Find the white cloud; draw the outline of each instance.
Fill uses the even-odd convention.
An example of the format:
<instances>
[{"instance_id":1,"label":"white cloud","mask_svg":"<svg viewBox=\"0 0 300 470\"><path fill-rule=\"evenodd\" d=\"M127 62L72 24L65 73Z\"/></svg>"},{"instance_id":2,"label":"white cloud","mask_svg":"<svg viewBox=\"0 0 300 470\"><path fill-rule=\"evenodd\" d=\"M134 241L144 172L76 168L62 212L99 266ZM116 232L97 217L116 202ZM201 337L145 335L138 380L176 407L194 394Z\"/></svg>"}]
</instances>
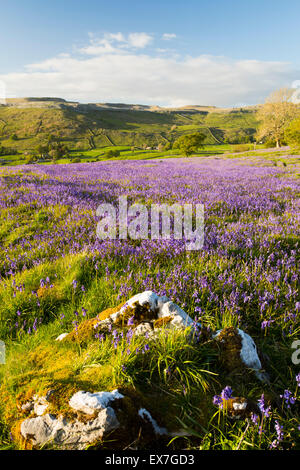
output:
<instances>
[{"instance_id":1,"label":"white cloud","mask_svg":"<svg viewBox=\"0 0 300 470\"><path fill-rule=\"evenodd\" d=\"M191 104L226 106L238 105L239 103L250 104L261 103L271 91L282 86L288 85L300 75L288 63L252 60L233 60L229 58L205 55L183 57L170 51L162 55L155 49L145 53L145 47L151 43L154 37L146 33L132 33L126 36L121 33L107 33L99 39L90 34L90 44L71 54L62 54L39 63L26 66L23 73L12 73L0 75L0 79L6 84L7 96L58 96L66 99L87 102L119 102L153 104L165 106L179 106Z\"/></svg>"},{"instance_id":2,"label":"white cloud","mask_svg":"<svg viewBox=\"0 0 300 470\"><path fill-rule=\"evenodd\" d=\"M100 38L95 37L94 35L90 34L90 41L89 45L79 49L79 52L89 55L98 55L106 53L120 52L121 53L123 49L142 49L149 45L152 42L153 38L152 36L148 34L143 32L139 33L131 33L126 37L120 32L116 33L106 33Z\"/></svg>"},{"instance_id":3,"label":"white cloud","mask_svg":"<svg viewBox=\"0 0 300 470\"><path fill-rule=\"evenodd\" d=\"M129 33L128 39L129 45L136 48L143 48L150 44L151 43L153 39L152 36L146 33L131 33L130 35Z\"/></svg>"},{"instance_id":4,"label":"white cloud","mask_svg":"<svg viewBox=\"0 0 300 470\"><path fill-rule=\"evenodd\" d=\"M174 39L176 38L176 34L172 33L165 33L162 35L162 39L165 40L169 40Z\"/></svg>"}]
</instances>

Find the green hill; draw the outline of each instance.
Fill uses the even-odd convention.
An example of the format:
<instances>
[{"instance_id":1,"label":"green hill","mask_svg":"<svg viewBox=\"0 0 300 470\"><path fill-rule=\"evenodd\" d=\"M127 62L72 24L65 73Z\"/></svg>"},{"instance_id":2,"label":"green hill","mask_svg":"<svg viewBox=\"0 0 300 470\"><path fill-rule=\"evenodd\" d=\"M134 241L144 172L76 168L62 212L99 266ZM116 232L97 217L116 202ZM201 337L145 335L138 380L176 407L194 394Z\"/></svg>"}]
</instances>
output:
<instances>
[{"instance_id":1,"label":"green hill","mask_svg":"<svg viewBox=\"0 0 300 470\"><path fill-rule=\"evenodd\" d=\"M257 123L255 116L256 108L230 109L221 109L213 107L189 106L175 109L135 105L113 104L81 104L53 98L29 98L25 99L9 99L6 105L0 106L0 142L3 147L22 152L34 150L37 146L46 142L51 135L63 142L72 150L85 150L115 145L126 145L140 147L145 145L154 146L164 142L171 142L180 135L200 131L206 135L206 144L215 144L227 142L234 143L247 141L255 134Z\"/></svg>"}]
</instances>

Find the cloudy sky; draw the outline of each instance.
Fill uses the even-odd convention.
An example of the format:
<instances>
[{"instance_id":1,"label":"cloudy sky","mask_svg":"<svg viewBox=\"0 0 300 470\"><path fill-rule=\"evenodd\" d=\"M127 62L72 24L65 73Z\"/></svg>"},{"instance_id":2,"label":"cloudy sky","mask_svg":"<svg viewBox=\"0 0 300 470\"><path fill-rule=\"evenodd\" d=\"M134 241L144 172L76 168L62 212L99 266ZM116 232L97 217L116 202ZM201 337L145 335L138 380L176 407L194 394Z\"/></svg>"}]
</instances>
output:
<instances>
[{"instance_id":1,"label":"cloudy sky","mask_svg":"<svg viewBox=\"0 0 300 470\"><path fill-rule=\"evenodd\" d=\"M6 0L1 2L1 13L2 23L0 33L1 46L0 53L0 95L5 88L7 97L40 96L53 96L81 102L117 102L179 106L191 104L226 106L238 106L262 102L271 91L282 86L290 86L295 81L300 79L300 63L298 47L300 36L300 4L298 0L242 0L189 0L185 2L174 0L115 0L110 2L99 0L56 0L49 2L38 0Z\"/></svg>"}]
</instances>

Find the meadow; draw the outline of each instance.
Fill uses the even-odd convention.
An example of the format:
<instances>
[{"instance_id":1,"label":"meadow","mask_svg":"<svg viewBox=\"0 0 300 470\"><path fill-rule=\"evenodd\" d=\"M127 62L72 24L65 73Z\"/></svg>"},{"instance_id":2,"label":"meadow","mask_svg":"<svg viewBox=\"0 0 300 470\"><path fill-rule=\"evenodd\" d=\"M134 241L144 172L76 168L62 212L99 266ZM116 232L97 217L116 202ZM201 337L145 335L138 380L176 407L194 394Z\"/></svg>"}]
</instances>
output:
<instances>
[{"instance_id":1,"label":"meadow","mask_svg":"<svg viewBox=\"0 0 300 470\"><path fill-rule=\"evenodd\" d=\"M43 395L50 387L60 395L54 410L68 412L67 399L77 390L96 391L123 388L142 397L164 427L185 430L182 434L155 444L171 449L300 449L299 366L292 361L292 343L299 338L299 192L298 158L294 158L292 165L282 165L284 155L252 157L186 158L154 158L148 158L73 164L8 166L0 168L0 338L6 343L6 365L0 365L0 449L23 449L18 426L25 415L20 407L33 393ZM270 382L262 383L249 371L237 374L224 368L211 341L201 337L192 345L183 331L166 335L164 329L155 343L146 343L144 338L133 338L128 346L123 336L118 342L91 337L81 343L57 343L55 337L71 330L109 307L114 307L146 289L168 296L209 331L232 326L239 327L251 335L259 349ZM205 243L200 251L187 251L182 240L100 240L96 238L96 207L103 202L116 203L119 195L127 195L131 202L154 203L203 203L205 210ZM246 397L258 407L258 411L243 419L233 421L215 399L229 386L234 397ZM96 448L123 448L119 442L109 440L97 444ZM141 439L138 448L152 447Z\"/></svg>"}]
</instances>

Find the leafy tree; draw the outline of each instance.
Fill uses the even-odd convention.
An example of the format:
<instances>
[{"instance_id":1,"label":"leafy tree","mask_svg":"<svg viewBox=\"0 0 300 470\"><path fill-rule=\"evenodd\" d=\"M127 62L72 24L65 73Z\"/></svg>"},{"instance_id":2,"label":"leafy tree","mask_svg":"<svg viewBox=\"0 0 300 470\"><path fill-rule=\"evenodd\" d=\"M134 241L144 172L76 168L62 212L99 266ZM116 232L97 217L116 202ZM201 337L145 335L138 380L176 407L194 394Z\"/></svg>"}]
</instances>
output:
<instances>
[{"instance_id":1,"label":"leafy tree","mask_svg":"<svg viewBox=\"0 0 300 470\"><path fill-rule=\"evenodd\" d=\"M35 162L36 160L36 155L29 154L31 155L27 155L25 161L26 164L30 164Z\"/></svg>"},{"instance_id":2,"label":"leafy tree","mask_svg":"<svg viewBox=\"0 0 300 470\"><path fill-rule=\"evenodd\" d=\"M299 113L299 107L290 101L293 91L293 89L283 88L272 93L267 99L264 105L263 104L257 113L257 118L260 122L260 124L257 135L258 140L264 139L271 140L275 140L276 144L276 147L280 147L283 141L285 129L293 119L295 119Z\"/></svg>"},{"instance_id":3,"label":"leafy tree","mask_svg":"<svg viewBox=\"0 0 300 470\"><path fill-rule=\"evenodd\" d=\"M76 157L74 157L71 161L71 163L80 163L81 161L80 157L78 156Z\"/></svg>"},{"instance_id":4,"label":"leafy tree","mask_svg":"<svg viewBox=\"0 0 300 470\"><path fill-rule=\"evenodd\" d=\"M297 120L292 121L285 131L285 139L288 144L292 147L300 148L300 119L295 119Z\"/></svg>"},{"instance_id":5,"label":"leafy tree","mask_svg":"<svg viewBox=\"0 0 300 470\"><path fill-rule=\"evenodd\" d=\"M195 134L184 135L178 138L174 143L173 148L175 149L179 149L185 156L189 156L193 153L197 152L198 149L203 147L203 140L204 142L206 136L200 133L193 133Z\"/></svg>"},{"instance_id":6,"label":"leafy tree","mask_svg":"<svg viewBox=\"0 0 300 470\"><path fill-rule=\"evenodd\" d=\"M105 152L105 157L109 158L116 157L120 156L120 151L116 149L111 149Z\"/></svg>"},{"instance_id":7,"label":"leafy tree","mask_svg":"<svg viewBox=\"0 0 300 470\"><path fill-rule=\"evenodd\" d=\"M41 144L37 146L36 151L38 155L42 158L43 158L48 155L49 149L49 147L50 146Z\"/></svg>"}]
</instances>

